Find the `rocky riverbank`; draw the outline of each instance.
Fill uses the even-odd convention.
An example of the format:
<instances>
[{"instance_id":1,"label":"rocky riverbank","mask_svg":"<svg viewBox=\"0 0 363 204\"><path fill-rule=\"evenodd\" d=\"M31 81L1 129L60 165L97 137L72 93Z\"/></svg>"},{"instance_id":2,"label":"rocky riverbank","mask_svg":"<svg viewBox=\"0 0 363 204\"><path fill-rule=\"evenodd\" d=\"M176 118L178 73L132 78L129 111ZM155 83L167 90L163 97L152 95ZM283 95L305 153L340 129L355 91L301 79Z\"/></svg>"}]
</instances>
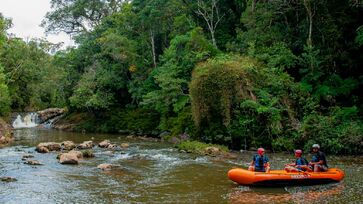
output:
<instances>
[{"instance_id":1,"label":"rocky riverbank","mask_svg":"<svg viewBox=\"0 0 363 204\"><path fill-rule=\"evenodd\" d=\"M11 126L1 118L0 119L0 146L9 144L13 139L13 134Z\"/></svg>"}]
</instances>

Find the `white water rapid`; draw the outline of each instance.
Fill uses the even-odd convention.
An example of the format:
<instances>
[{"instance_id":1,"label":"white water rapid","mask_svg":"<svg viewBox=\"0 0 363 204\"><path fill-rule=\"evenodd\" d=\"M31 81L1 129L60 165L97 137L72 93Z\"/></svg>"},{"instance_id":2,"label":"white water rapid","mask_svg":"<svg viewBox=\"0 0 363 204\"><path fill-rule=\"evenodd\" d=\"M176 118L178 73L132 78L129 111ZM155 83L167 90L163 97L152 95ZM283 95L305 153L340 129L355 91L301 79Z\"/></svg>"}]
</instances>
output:
<instances>
[{"instance_id":1,"label":"white water rapid","mask_svg":"<svg viewBox=\"0 0 363 204\"><path fill-rule=\"evenodd\" d=\"M22 119L21 115L18 115L16 119L14 121L12 125L15 129L24 128L32 128L37 126L40 124L37 124L38 117L37 113L30 113L26 115L25 115L23 119Z\"/></svg>"}]
</instances>

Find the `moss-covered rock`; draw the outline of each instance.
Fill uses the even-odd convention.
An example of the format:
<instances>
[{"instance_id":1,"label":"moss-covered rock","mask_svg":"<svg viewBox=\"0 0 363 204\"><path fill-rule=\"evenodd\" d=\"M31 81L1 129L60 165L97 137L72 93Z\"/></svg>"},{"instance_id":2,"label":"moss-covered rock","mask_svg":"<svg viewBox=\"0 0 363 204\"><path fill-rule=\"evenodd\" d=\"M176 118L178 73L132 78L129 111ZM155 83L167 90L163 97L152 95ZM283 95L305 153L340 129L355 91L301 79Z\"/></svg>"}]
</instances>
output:
<instances>
[{"instance_id":1,"label":"moss-covered rock","mask_svg":"<svg viewBox=\"0 0 363 204\"><path fill-rule=\"evenodd\" d=\"M81 151L84 158L91 158L95 157L94 152L92 150L88 149L87 150L83 150Z\"/></svg>"},{"instance_id":2,"label":"moss-covered rock","mask_svg":"<svg viewBox=\"0 0 363 204\"><path fill-rule=\"evenodd\" d=\"M177 147L180 151L184 151L189 153L193 153L205 155L216 156L226 154L228 153L228 148L222 145L208 144L196 141L184 141L177 145Z\"/></svg>"}]
</instances>

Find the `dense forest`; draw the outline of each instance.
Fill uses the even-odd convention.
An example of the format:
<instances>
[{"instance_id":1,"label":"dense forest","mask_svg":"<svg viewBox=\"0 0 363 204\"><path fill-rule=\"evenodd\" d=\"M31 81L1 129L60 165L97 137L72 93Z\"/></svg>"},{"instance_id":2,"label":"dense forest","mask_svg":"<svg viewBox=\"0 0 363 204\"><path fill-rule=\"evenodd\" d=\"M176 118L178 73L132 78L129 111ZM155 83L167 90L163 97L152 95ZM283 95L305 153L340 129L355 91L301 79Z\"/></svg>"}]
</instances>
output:
<instances>
[{"instance_id":1,"label":"dense forest","mask_svg":"<svg viewBox=\"0 0 363 204\"><path fill-rule=\"evenodd\" d=\"M262 146L278 151L291 150L297 147L309 147L313 143L320 143L327 153L363 154L363 2L358 0L146 0L51 0L52 9L45 17L41 25L50 33L64 32L72 36L77 45L61 51L60 46L40 39L26 41L7 34L7 29L11 27L11 19L0 16L0 115L5 117L12 111L30 111L50 107L67 107L69 120L76 116L83 118L77 129L96 132L132 132L136 134L160 135L178 140L188 138L205 142L225 145L233 149L245 149Z\"/></svg>"}]
</instances>

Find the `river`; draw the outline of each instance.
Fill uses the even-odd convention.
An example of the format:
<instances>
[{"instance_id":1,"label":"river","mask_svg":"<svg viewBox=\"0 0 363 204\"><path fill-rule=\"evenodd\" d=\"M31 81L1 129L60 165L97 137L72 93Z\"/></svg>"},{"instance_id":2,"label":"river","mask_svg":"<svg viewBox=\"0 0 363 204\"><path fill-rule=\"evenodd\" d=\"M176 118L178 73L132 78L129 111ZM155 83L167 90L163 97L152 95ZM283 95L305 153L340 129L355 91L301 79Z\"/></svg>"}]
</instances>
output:
<instances>
[{"instance_id":1,"label":"river","mask_svg":"<svg viewBox=\"0 0 363 204\"><path fill-rule=\"evenodd\" d=\"M347 173L344 182L318 186L276 188L255 188L239 186L229 180L226 175L229 169L240 165L246 167L253 154L249 152L243 153L238 159L223 160L216 158L191 154L179 153L172 145L159 142L127 138L121 135L87 134L60 132L51 130L24 129L15 131L15 141L11 146L0 148L0 177L5 176L15 177L17 181L8 183L0 182L0 203L363 203L363 157L328 156L329 166L341 168ZM57 153L39 154L34 151L36 145L41 142L59 142L70 140L79 143L93 139L96 143L109 138L113 143L120 144L126 142L131 145L128 149L113 152L95 147L94 150L96 157L82 160L79 165L75 166L60 165L56 159ZM281 168L283 164L293 160L292 155L284 154L268 154L272 164L272 168ZM32 153L36 159L45 165L39 166L30 166L22 163L22 155ZM114 171L102 171L96 168L100 163L108 163L119 166Z\"/></svg>"}]
</instances>

